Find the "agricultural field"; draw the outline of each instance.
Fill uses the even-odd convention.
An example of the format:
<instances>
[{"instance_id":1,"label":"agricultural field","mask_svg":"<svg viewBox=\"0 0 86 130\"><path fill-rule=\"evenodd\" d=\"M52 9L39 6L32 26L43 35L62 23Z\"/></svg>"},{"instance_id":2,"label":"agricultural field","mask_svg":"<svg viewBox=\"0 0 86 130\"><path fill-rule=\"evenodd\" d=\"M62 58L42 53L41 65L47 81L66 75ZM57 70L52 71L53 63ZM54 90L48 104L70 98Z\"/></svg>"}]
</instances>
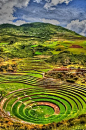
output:
<instances>
[{"instance_id":1,"label":"agricultural field","mask_svg":"<svg viewBox=\"0 0 86 130\"><path fill-rule=\"evenodd\" d=\"M74 73L59 72L51 73L56 68L76 68L77 70L81 68L86 68L86 37L80 35L72 31L66 29L59 26L55 26L50 24L36 23L31 23L33 24L28 24L17 26L7 24L3 25L0 25L0 84L0 130L6 130L10 129L17 130L15 129L21 130L19 129L26 130L60 130L64 129L71 130L78 130L81 126L81 129L86 130L86 72L78 74Z\"/></svg>"},{"instance_id":2,"label":"agricultural field","mask_svg":"<svg viewBox=\"0 0 86 130\"><path fill-rule=\"evenodd\" d=\"M65 119L66 120L71 119L69 118L74 118L80 115L85 113L86 109L85 100L86 100L85 93L85 87L83 87L83 88L78 85L76 85L74 84L73 86L69 85L63 85L59 87L57 86L53 88L50 88L44 89L40 87L40 88L36 86L25 85L23 86L27 89L21 89L14 91L10 92L9 94L5 96L1 103L1 105L5 111L8 116L15 117L21 119L30 123L41 124L46 124L54 122L59 122ZM22 86L21 83L13 83L13 86L15 86L18 88L17 86ZM6 87L10 86L10 83L7 83L7 85L6 84L2 84L3 87L8 86ZM4 101L4 105L3 103ZM12 84L11 85L12 87Z\"/></svg>"}]
</instances>

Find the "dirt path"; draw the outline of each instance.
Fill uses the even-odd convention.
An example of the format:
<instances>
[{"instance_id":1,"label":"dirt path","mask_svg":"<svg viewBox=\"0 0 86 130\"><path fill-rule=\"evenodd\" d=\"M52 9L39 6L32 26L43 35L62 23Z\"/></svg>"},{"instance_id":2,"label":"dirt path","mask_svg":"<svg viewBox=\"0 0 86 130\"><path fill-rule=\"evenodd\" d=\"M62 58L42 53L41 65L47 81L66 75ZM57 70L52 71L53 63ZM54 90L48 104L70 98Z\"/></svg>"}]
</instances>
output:
<instances>
[{"instance_id":1,"label":"dirt path","mask_svg":"<svg viewBox=\"0 0 86 130\"><path fill-rule=\"evenodd\" d=\"M60 112L60 110L58 106L52 103L48 102L39 102L36 104L40 105L44 105L49 106L53 108L55 112L55 114L59 114Z\"/></svg>"}]
</instances>

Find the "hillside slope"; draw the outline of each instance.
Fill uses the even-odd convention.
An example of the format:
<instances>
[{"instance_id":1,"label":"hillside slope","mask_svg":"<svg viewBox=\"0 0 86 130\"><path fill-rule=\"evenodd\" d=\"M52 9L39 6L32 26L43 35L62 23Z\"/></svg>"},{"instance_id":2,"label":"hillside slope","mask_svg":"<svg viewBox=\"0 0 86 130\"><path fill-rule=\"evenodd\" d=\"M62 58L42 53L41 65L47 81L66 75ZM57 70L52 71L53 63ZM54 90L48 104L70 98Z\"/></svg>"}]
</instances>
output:
<instances>
[{"instance_id":1,"label":"hillside slope","mask_svg":"<svg viewBox=\"0 0 86 130\"><path fill-rule=\"evenodd\" d=\"M30 39L39 41L43 42L47 40L50 40L51 38L55 38L59 39L57 38L70 39L75 39L79 38L80 39L84 38L86 39L84 36L80 36L80 35L72 31L67 29L60 26L56 26L51 24L45 23L33 23L29 24L24 24L20 26L18 26L10 24L4 24L0 25L0 42L6 42L10 43L10 41L16 42L24 40L22 41L32 40Z\"/></svg>"},{"instance_id":2,"label":"hillside slope","mask_svg":"<svg viewBox=\"0 0 86 130\"><path fill-rule=\"evenodd\" d=\"M12 58L17 57L23 58L36 56L39 55L47 55L51 56L53 55L57 55L61 52L65 51L69 51L75 54L79 54L83 53L86 54L86 37L80 35L72 31L67 29L60 26L58 26L46 23L32 23L28 24L24 24L20 26L18 26L10 24L4 24L0 25L0 55L3 59L3 57L8 57Z\"/></svg>"}]
</instances>

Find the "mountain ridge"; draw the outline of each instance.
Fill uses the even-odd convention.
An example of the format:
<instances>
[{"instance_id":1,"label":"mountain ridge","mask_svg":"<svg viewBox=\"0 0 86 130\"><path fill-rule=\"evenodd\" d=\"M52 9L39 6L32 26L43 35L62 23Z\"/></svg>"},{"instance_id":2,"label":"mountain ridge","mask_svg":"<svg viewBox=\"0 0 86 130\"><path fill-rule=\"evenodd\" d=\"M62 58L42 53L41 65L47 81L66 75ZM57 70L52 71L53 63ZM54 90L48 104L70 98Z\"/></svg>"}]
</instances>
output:
<instances>
[{"instance_id":1,"label":"mountain ridge","mask_svg":"<svg viewBox=\"0 0 86 130\"><path fill-rule=\"evenodd\" d=\"M0 29L7 28L17 28L18 29L23 27L24 28L28 28L28 29L32 27L34 28L38 28L47 27L48 26L49 28L49 26L55 29L57 29L58 32L60 28L61 32L62 30L65 31L69 32L74 33L77 35L84 37L86 36L83 36L73 31L61 26L55 25L49 23L35 22L33 23L26 23L18 26L14 24L10 24L8 23L4 24L0 24Z\"/></svg>"}]
</instances>

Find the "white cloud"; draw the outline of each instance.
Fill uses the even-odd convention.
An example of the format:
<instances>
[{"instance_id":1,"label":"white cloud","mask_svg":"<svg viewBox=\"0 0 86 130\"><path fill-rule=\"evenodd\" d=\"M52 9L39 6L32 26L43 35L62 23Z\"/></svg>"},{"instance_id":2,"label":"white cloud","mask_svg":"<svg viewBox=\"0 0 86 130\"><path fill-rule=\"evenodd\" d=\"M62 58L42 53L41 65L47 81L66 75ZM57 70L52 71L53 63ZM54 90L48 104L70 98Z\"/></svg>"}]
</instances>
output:
<instances>
[{"instance_id":1,"label":"white cloud","mask_svg":"<svg viewBox=\"0 0 86 130\"><path fill-rule=\"evenodd\" d=\"M51 0L51 3L50 0L45 0L48 2L53 4L54 5L65 3L67 4L71 1L73 0Z\"/></svg>"},{"instance_id":2,"label":"white cloud","mask_svg":"<svg viewBox=\"0 0 86 130\"><path fill-rule=\"evenodd\" d=\"M67 25L67 29L73 30L74 31L82 35L86 36L86 20L81 21L77 20L72 20L74 21L70 21L72 22Z\"/></svg>"},{"instance_id":3,"label":"white cloud","mask_svg":"<svg viewBox=\"0 0 86 130\"><path fill-rule=\"evenodd\" d=\"M25 20L29 22L27 23L35 22L39 22L37 21L41 22L40 18L32 17L27 17L27 15L23 15L22 18L22 19L26 19Z\"/></svg>"},{"instance_id":4,"label":"white cloud","mask_svg":"<svg viewBox=\"0 0 86 130\"><path fill-rule=\"evenodd\" d=\"M44 8L49 9L53 6L57 6L56 5L64 3L69 4L70 1L73 1L71 0L53 0L49 1L51 0L46 0L47 3L44 5Z\"/></svg>"},{"instance_id":5,"label":"white cloud","mask_svg":"<svg viewBox=\"0 0 86 130\"><path fill-rule=\"evenodd\" d=\"M14 23L12 24L14 24L18 26L19 26L26 23L27 22L22 20L18 20Z\"/></svg>"},{"instance_id":6,"label":"white cloud","mask_svg":"<svg viewBox=\"0 0 86 130\"><path fill-rule=\"evenodd\" d=\"M70 1L73 1L71 0L44 0L46 1L46 5L45 3L44 8L48 10L48 9L51 10L56 9L51 6L56 6L56 5L64 3L69 4ZM34 2L39 3L43 0L34 0Z\"/></svg>"},{"instance_id":7,"label":"white cloud","mask_svg":"<svg viewBox=\"0 0 86 130\"><path fill-rule=\"evenodd\" d=\"M43 21L41 22L48 23L56 25L59 25L61 23L59 21L52 19L53 20L49 19L40 19Z\"/></svg>"},{"instance_id":8,"label":"white cloud","mask_svg":"<svg viewBox=\"0 0 86 130\"><path fill-rule=\"evenodd\" d=\"M34 2L39 3L43 0L34 0Z\"/></svg>"},{"instance_id":9,"label":"white cloud","mask_svg":"<svg viewBox=\"0 0 86 130\"><path fill-rule=\"evenodd\" d=\"M19 26L28 22L21 20L17 20L16 22L12 22L11 20L7 22L5 21L3 21L4 25L6 23L13 24ZM3 23L1 22L0 22L1 25Z\"/></svg>"},{"instance_id":10,"label":"white cloud","mask_svg":"<svg viewBox=\"0 0 86 130\"><path fill-rule=\"evenodd\" d=\"M30 0L2 0L4 1L0 0L0 24L5 23L12 23L10 22L16 18L14 17L13 16L14 6L17 7L21 8L27 6Z\"/></svg>"},{"instance_id":11,"label":"white cloud","mask_svg":"<svg viewBox=\"0 0 86 130\"><path fill-rule=\"evenodd\" d=\"M40 21L38 22L49 23L55 25L59 25L61 23L59 21L52 19L47 19L43 18L43 19L38 18L36 19L37 18L23 16L22 18L27 20L29 24L30 23L33 21L33 22L37 22ZM26 23L25 21L21 20L20 20L15 23L13 24L20 25Z\"/></svg>"}]
</instances>

